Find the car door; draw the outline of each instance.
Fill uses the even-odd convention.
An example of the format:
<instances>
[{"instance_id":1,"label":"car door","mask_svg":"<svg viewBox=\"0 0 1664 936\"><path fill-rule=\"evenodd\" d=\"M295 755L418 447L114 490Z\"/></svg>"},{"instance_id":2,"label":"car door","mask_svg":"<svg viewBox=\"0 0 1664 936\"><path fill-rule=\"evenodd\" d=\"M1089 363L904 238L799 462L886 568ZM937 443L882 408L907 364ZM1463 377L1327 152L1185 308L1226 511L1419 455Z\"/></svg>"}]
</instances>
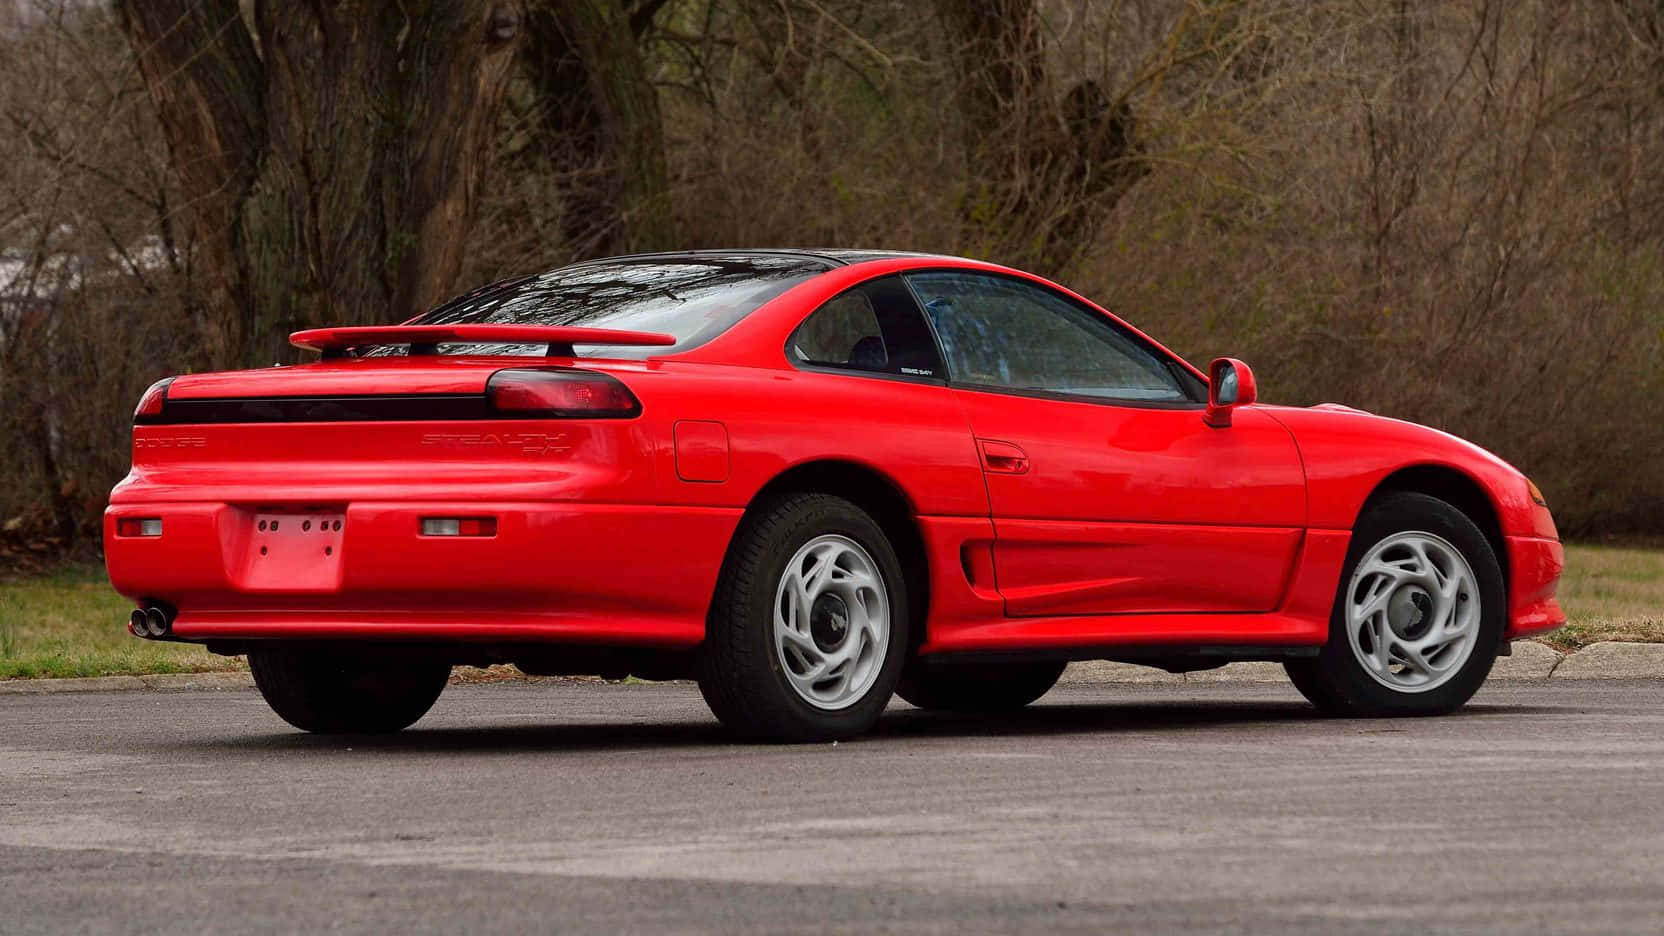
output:
<instances>
[{"instance_id":1,"label":"car door","mask_svg":"<svg viewBox=\"0 0 1664 936\"><path fill-rule=\"evenodd\" d=\"M1161 350L1097 309L1037 282L996 274L954 270L914 273L907 277L938 337L954 394L964 408L981 455L995 529L994 571L1009 617L1155 612L1255 612L1275 609L1288 580L1305 525L1305 481L1299 456L1290 434L1267 415L1244 406L1227 429L1204 424L1205 385Z\"/></svg>"}]
</instances>

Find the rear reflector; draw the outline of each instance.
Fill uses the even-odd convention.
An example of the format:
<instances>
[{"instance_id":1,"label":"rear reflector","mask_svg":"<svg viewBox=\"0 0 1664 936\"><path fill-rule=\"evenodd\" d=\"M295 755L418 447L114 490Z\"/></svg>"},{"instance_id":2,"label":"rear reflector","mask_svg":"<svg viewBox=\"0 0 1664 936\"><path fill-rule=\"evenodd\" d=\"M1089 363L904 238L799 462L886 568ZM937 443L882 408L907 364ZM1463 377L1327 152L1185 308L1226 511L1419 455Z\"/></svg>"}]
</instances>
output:
<instances>
[{"instance_id":1,"label":"rear reflector","mask_svg":"<svg viewBox=\"0 0 1664 936\"><path fill-rule=\"evenodd\" d=\"M162 535L162 520L158 518L118 518L116 526L117 535L125 537L158 537Z\"/></svg>"},{"instance_id":2,"label":"rear reflector","mask_svg":"<svg viewBox=\"0 0 1664 936\"><path fill-rule=\"evenodd\" d=\"M641 412L641 404L623 383L609 375L590 371L565 369L561 370L507 369L495 373L488 382L487 393L491 409L498 416L532 418L632 418Z\"/></svg>"},{"instance_id":3,"label":"rear reflector","mask_svg":"<svg viewBox=\"0 0 1664 936\"><path fill-rule=\"evenodd\" d=\"M421 534L425 536L445 536L490 537L496 534L496 519L492 517L473 517L469 518L447 517L423 517L420 522Z\"/></svg>"},{"instance_id":4,"label":"rear reflector","mask_svg":"<svg viewBox=\"0 0 1664 936\"><path fill-rule=\"evenodd\" d=\"M142 396L135 410L134 418L136 422L148 421L162 415L165 407L167 390L173 378L165 378L152 384Z\"/></svg>"}]
</instances>

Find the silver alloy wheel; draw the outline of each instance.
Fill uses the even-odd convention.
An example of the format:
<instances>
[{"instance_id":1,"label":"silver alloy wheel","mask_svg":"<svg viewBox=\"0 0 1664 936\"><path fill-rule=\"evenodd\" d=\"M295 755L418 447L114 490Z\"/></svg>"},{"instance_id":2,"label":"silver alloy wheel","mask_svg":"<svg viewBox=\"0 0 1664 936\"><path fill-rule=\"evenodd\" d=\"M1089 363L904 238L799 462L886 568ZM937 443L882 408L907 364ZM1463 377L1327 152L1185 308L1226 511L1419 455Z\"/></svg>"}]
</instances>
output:
<instances>
[{"instance_id":1,"label":"silver alloy wheel","mask_svg":"<svg viewBox=\"0 0 1664 936\"><path fill-rule=\"evenodd\" d=\"M1406 531L1382 539L1361 558L1347 593L1346 616L1348 641L1357 660L1376 681L1396 691L1410 693L1431 691L1452 679L1471 656L1480 631L1481 603L1477 578L1465 557L1449 542L1429 532Z\"/></svg>"},{"instance_id":2,"label":"silver alloy wheel","mask_svg":"<svg viewBox=\"0 0 1664 936\"><path fill-rule=\"evenodd\" d=\"M840 710L859 702L874 684L886 658L890 636L890 608L886 586L875 562L860 544L840 534L822 534L802 546L787 565L777 589L773 615L774 644L788 682L802 700L822 710Z\"/></svg>"}]
</instances>

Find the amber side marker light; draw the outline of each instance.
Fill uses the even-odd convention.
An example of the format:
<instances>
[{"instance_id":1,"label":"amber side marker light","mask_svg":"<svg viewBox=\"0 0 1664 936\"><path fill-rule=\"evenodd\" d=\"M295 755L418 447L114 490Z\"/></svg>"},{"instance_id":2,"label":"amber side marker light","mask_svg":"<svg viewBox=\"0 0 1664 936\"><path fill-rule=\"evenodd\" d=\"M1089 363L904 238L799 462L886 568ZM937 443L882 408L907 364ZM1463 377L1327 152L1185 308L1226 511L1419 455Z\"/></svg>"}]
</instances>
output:
<instances>
[{"instance_id":1,"label":"amber side marker light","mask_svg":"<svg viewBox=\"0 0 1664 936\"><path fill-rule=\"evenodd\" d=\"M1536 484L1528 478L1527 483L1530 496L1534 503L1540 506L1547 507L1546 499Z\"/></svg>"},{"instance_id":2,"label":"amber side marker light","mask_svg":"<svg viewBox=\"0 0 1664 936\"><path fill-rule=\"evenodd\" d=\"M420 522L421 535L439 537L495 537L497 525L495 517L423 517Z\"/></svg>"},{"instance_id":3,"label":"amber side marker light","mask_svg":"<svg viewBox=\"0 0 1664 936\"><path fill-rule=\"evenodd\" d=\"M117 536L128 537L158 537L162 535L163 521L159 518L118 518L116 525Z\"/></svg>"}]
</instances>

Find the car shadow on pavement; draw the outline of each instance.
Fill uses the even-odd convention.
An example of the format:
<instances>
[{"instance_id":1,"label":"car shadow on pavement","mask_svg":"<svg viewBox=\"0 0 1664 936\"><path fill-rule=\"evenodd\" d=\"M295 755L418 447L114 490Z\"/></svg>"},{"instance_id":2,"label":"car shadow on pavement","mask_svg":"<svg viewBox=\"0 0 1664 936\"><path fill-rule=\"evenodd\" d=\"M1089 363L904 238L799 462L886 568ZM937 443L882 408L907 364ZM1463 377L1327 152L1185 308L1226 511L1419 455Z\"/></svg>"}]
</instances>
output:
<instances>
[{"instance_id":1,"label":"car shadow on pavement","mask_svg":"<svg viewBox=\"0 0 1664 936\"><path fill-rule=\"evenodd\" d=\"M1471 704L1454 714L1430 719L1341 719L1326 717L1301 702L1174 701L1170 702L1037 704L1015 713L992 715L930 712L894 705L869 733L843 744L888 744L923 738L958 738L1114 735L1118 733L1242 727L1272 728L1321 723L1347 726L1347 730L1370 732L1414 731L1453 719L1528 714L1534 707ZM296 731L186 740L180 747L197 750L294 751L378 751L438 754L640 750L763 746L736 738L713 720L554 722L560 715L551 711L549 724L482 724L476 727L416 727L390 735L313 735Z\"/></svg>"},{"instance_id":2,"label":"car shadow on pavement","mask_svg":"<svg viewBox=\"0 0 1664 936\"><path fill-rule=\"evenodd\" d=\"M1175 700L1158 702L1037 704L1013 714L960 714L911 710L889 712L872 731L874 737L965 736L1023 736L1076 734L1104 734L1134 731L1171 731L1176 729L1292 725L1305 723L1347 725L1362 730L1407 730L1418 724L1430 724L1445 719L1479 717L1501 712L1520 713L1519 706L1469 705L1452 714L1436 718L1350 719L1325 716L1304 702Z\"/></svg>"},{"instance_id":3,"label":"car shadow on pavement","mask_svg":"<svg viewBox=\"0 0 1664 936\"><path fill-rule=\"evenodd\" d=\"M293 730L243 736L192 739L182 743L181 747L194 750L295 751L325 751L334 750L424 753L500 753L582 751L600 752L649 749L707 748L740 743L714 720L707 723L682 721L650 722L593 722L530 724L521 721L511 724L425 728L419 725L394 734L364 735L341 734L317 735ZM558 718L558 713L550 712L551 722Z\"/></svg>"},{"instance_id":4,"label":"car shadow on pavement","mask_svg":"<svg viewBox=\"0 0 1664 936\"><path fill-rule=\"evenodd\" d=\"M1046 704L1042 702L1016 712L995 714L938 712L913 709L889 712L872 733L881 737L985 735L1014 736L1110 733L1190 727L1219 727L1246 724L1273 724L1323 720L1314 709L1304 703L1253 701L1173 701L1169 702L1071 703Z\"/></svg>"}]
</instances>

